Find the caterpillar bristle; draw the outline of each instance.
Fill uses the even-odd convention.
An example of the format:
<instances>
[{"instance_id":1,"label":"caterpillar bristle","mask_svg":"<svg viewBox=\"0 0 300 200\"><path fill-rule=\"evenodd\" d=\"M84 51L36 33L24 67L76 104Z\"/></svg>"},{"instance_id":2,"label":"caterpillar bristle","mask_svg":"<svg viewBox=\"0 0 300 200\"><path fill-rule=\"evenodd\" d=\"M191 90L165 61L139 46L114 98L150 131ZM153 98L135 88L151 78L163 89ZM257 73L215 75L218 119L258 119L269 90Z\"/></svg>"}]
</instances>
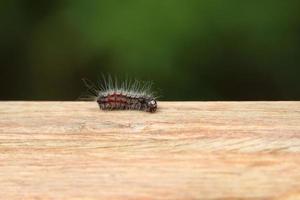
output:
<instances>
[{"instance_id":1,"label":"caterpillar bristle","mask_svg":"<svg viewBox=\"0 0 300 200\"><path fill-rule=\"evenodd\" d=\"M152 90L153 82L144 81L140 81L136 79L126 79L120 83L117 78L112 78L109 74L106 78L103 74L102 77L102 82L96 85L87 79L83 79L84 84L87 88L87 91L92 95L89 95L93 97L92 100L96 100L101 110L140 110L148 112L155 112L157 108L157 97Z\"/></svg>"}]
</instances>

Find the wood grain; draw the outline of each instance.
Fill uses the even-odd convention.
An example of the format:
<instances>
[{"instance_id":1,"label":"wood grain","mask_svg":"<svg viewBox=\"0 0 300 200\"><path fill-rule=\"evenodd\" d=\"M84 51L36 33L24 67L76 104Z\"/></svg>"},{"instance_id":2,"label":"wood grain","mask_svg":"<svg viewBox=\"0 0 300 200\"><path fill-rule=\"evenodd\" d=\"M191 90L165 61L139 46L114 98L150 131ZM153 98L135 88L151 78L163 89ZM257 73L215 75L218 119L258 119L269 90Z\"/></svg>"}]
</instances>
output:
<instances>
[{"instance_id":1,"label":"wood grain","mask_svg":"<svg viewBox=\"0 0 300 200\"><path fill-rule=\"evenodd\" d=\"M159 111L153 114L137 111L100 111L95 102L0 102L0 199L7 199L252 199L300 199L300 102L159 102Z\"/></svg>"}]
</instances>

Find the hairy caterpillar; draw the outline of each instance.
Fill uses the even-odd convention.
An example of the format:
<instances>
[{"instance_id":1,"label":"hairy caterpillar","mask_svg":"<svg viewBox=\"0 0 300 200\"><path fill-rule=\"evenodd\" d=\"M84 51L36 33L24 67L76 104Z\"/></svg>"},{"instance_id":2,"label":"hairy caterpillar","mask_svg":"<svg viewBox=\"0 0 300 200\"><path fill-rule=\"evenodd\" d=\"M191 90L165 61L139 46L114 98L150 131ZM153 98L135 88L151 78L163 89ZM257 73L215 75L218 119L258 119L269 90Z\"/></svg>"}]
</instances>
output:
<instances>
[{"instance_id":1,"label":"hairy caterpillar","mask_svg":"<svg viewBox=\"0 0 300 200\"><path fill-rule=\"evenodd\" d=\"M118 82L116 78L113 80L110 75L107 79L103 76L103 82L97 86L92 83L86 79L83 80L89 92L93 95L93 99L97 101L100 109L105 110L140 110L152 113L156 111L157 107L157 103L155 93L151 90L152 82L147 82L135 80L126 80L120 84Z\"/></svg>"}]
</instances>

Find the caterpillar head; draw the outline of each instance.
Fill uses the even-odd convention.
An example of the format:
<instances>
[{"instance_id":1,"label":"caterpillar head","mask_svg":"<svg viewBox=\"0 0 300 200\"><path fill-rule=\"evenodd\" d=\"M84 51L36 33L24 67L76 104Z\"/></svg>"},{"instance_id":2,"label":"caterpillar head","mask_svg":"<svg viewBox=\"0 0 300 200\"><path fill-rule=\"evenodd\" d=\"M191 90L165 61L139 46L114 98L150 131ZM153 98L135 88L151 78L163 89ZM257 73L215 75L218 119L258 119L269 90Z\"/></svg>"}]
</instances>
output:
<instances>
[{"instance_id":1,"label":"caterpillar head","mask_svg":"<svg viewBox=\"0 0 300 200\"><path fill-rule=\"evenodd\" d=\"M147 106L146 111L151 112L155 112L157 108L157 103L155 99L150 99L146 102L147 104Z\"/></svg>"}]
</instances>

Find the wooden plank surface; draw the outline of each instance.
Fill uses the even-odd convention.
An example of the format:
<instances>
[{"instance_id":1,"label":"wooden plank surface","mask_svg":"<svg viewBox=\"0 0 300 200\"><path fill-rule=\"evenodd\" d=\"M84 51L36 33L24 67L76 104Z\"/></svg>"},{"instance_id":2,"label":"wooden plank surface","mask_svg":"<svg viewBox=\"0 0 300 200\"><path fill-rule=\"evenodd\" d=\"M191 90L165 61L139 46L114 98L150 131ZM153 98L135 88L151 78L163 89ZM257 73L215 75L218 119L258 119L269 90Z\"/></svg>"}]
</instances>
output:
<instances>
[{"instance_id":1,"label":"wooden plank surface","mask_svg":"<svg viewBox=\"0 0 300 200\"><path fill-rule=\"evenodd\" d=\"M0 102L0 199L7 199L252 199L300 199L300 102L159 102L159 110L153 114L137 111L101 111L95 102Z\"/></svg>"}]
</instances>

